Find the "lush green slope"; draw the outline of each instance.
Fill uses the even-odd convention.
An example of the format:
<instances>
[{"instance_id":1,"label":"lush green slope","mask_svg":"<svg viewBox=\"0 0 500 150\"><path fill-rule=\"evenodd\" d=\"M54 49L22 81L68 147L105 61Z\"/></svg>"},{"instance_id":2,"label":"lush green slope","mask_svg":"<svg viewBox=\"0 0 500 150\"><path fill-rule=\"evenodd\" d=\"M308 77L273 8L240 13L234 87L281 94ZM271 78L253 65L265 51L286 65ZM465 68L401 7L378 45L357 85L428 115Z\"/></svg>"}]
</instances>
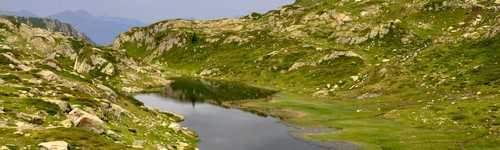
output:
<instances>
[{"instance_id":1,"label":"lush green slope","mask_svg":"<svg viewBox=\"0 0 500 150\"><path fill-rule=\"evenodd\" d=\"M308 126L318 126L344 129L339 133L326 133L307 137L319 140L343 140L352 141L368 148L391 149L495 149L499 140L499 75L500 7L499 1L485 0L470 1L448 0L300 0L293 4L265 14L253 14L237 19L225 19L204 21L176 20L163 21L143 28L136 28L119 36L112 45L116 49L123 49L128 57L144 64L163 66L163 75L184 75L241 81L283 91L286 95L270 101L254 101L232 104L244 108L276 115L297 124ZM320 98L305 98L301 95L313 95ZM287 96L287 93L300 93L299 96Z\"/></svg>"},{"instance_id":2,"label":"lush green slope","mask_svg":"<svg viewBox=\"0 0 500 150\"><path fill-rule=\"evenodd\" d=\"M65 141L61 148L80 149L152 149L161 148L194 149L196 135L186 129L180 127L177 123L180 119L174 115L147 108L137 102L117 84L123 82L108 79L129 73L139 74L118 57L124 55L117 51L97 48L82 39L67 36L63 33L51 32L40 26L34 27L22 21L0 19L0 149L38 149L40 142Z\"/></svg>"}]
</instances>

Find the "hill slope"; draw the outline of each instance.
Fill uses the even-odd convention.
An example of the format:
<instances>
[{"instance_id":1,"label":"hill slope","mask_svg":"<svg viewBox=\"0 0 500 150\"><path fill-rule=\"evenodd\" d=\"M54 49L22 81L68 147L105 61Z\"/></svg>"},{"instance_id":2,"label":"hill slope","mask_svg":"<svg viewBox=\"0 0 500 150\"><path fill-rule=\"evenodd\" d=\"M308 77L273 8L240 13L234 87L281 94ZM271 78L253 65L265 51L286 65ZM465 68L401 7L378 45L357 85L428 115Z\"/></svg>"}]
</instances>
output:
<instances>
[{"instance_id":1,"label":"hill slope","mask_svg":"<svg viewBox=\"0 0 500 150\"><path fill-rule=\"evenodd\" d=\"M327 133L305 137L317 140L342 140L353 141L367 148L394 149L494 149L499 139L499 115L498 106L500 90L499 58L500 52L500 1L416 0L366 0L362 1L346 0L300 0L292 4L264 14L253 14L237 19L225 19L204 21L182 20L170 20L159 22L143 28L134 28L118 37L113 44L114 49L123 49L128 57L142 63L163 66L169 75L182 75L235 80L278 89L288 93L302 93L299 95L313 95L319 98L280 96L271 102L264 101L235 103L231 105L279 116L295 124L343 129L341 133ZM290 115L290 111L308 116Z\"/></svg>"}]
</instances>

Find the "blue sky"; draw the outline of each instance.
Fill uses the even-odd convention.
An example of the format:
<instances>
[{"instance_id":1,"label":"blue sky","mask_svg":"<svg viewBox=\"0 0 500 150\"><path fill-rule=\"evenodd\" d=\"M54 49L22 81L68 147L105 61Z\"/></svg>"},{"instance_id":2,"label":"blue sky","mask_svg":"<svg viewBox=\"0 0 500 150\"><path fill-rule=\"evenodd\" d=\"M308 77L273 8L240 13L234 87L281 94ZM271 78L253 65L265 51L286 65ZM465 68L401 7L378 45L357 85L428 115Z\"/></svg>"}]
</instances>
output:
<instances>
[{"instance_id":1,"label":"blue sky","mask_svg":"<svg viewBox=\"0 0 500 150\"><path fill-rule=\"evenodd\" d=\"M293 3L293 0L0 0L0 10L13 11L28 10L40 16L45 16L68 10L85 10L94 15L103 16L110 16L123 17L135 19L145 22L151 22L166 19L180 18L195 19L211 19L225 17L236 17L247 14L251 12L265 12L269 10L275 9L283 5Z\"/></svg>"}]
</instances>

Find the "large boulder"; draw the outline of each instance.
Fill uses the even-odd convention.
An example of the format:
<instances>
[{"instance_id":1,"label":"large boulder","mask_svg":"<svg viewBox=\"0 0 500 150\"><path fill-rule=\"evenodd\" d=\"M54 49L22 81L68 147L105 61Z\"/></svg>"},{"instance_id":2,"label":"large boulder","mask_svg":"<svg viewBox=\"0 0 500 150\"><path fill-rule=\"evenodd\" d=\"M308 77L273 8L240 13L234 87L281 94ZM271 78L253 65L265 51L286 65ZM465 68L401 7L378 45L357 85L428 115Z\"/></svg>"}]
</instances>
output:
<instances>
[{"instance_id":1,"label":"large boulder","mask_svg":"<svg viewBox=\"0 0 500 150\"><path fill-rule=\"evenodd\" d=\"M94 115L84 111L83 110L79 108L75 108L69 113L69 117L74 125L78 127L84 128L92 131L99 134L103 133L105 128L104 121L103 121L98 117Z\"/></svg>"},{"instance_id":2,"label":"large boulder","mask_svg":"<svg viewBox=\"0 0 500 150\"><path fill-rule=\"evenodd\" d=\"M67 142L63 141L54 141L50 142L46 142L38 144L40 150L69 150L69 144Z\"/></svg>"}]
</instances>

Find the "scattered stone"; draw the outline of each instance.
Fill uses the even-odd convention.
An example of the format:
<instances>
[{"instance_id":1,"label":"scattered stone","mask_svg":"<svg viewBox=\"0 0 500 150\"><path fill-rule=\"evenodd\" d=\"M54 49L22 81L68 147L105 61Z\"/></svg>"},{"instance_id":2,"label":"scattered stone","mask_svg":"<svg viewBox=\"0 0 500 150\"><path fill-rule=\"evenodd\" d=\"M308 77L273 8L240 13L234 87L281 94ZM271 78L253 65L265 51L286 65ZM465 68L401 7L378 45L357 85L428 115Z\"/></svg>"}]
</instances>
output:
<instances>
[{"instance_id":1,"label":"scattered stone","mask_svg":"<svg viewBox=\"0 0 500 150\"><path fill-rule=\"evenodd\" d=\"M69 150L69 144L67 142L63 141L54 141L50 142L46 142L38 144L38 145L40 149L41 150Z\"/></svg>"},{"instance_id":2,"label":"scattered stone","mask_svg":"<svg viewBox=\"0 0 500 150\"><path fill-rule=\"evenodd\" d=\"M58 76L54 73L51 71L47 70L43 70L37 73L36 74L36 75L45 80L49 81L53 81L58 79Z\"/></svg>"},{"instance_id":3,"label":"scattered stone","mask_svg":"<svg viewBox=\"0 0 500 150\"><path fill-rule=\"evenodd\" d=\"M81 74L88 73L93 67L89 64L88 64L86 60L82 58L79 57L75 62L74 65L73 69L78 73L83 73Z\"/></svg>"},{"instance_id":4,"label":"scattered stone","mask_svg":"<svg viewBox=\"0 0 500 150\"><path fill-rule=\"evenodd\" d=\"M68 117L70 118L72 122L75 126L80 127L87 129L88 129L99 134L103 133L105 128L104 123L100 118L87 112L86 112L79 108L75 108L70 112Z\"/></svg>"},{"instance_id":5,"label":"scattered stone","mask_svg":"<svg viewBox=\"0 0 500 150\"><path fill-rule=\"evenodd\" d=\"M133 143L132 147L135 148L139 148L140 149L144 148L144 145L145 141L141 140L135 140Z\"/></svg>"},{"instance_id":6,"label":"scattered stone","mask_svg":"<svg viewBox=\"0 0 500 150\"><path fill-rule=\"evenodd\" d=\"M2 79L0 79L0 85L5 83L6 82Z\"/></svg>"},{"instance_id":7,"label":"scattered stone","mask_svg":"<svg viewBox=\"0 0 500 150\"><path fill-rule=\"evenodd\" d=\"M28 114L21 112L20 112L16 114L16 118L17 117L21 119L30 123L37 124L39 125L44 123L44 119L42 117L35 115Z\"/></svg>"}]
</instances>

